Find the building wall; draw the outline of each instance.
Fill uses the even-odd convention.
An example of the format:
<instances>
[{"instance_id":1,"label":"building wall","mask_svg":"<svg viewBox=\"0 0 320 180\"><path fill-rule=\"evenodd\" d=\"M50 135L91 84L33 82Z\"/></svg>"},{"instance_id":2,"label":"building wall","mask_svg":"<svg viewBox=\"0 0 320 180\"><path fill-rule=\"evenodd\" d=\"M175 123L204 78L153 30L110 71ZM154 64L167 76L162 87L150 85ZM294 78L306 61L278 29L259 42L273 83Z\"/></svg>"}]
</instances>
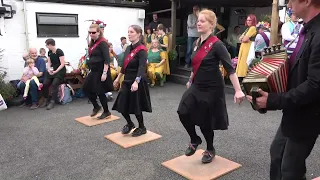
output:
<instances>
[{"instance_id":1,"label":"building wall","mask_svg":"<svg viewBox=\"0 0 320 180\"><path fill-rule=\"evenodd\" d=\"M136 24L144 28L144 20L138 18L138 10L142 9L130 8L109 7L61 4L55 3L33 2L28 1L26 6L27 12L27 23L29 42L30 47L34 47L38 49L45 48L45 40L52 37L37 37L36 16L36 12L58 13L71 14L78 14L78 19L79 37L53 37L56 41L56 45L64 51L66 61L70 62L76 69L79 59L85 54L87 32L91 22L85 22L86 20L97 19L104 21L107 25L105 29L105 37L116 46L120 44L120 36L127 36L127 29L129 25ZM2 65L8 67L9 79L20 79L24 63L21 57L27 50L24 20L23 2L17 2L17 14L11 19L4 20L4 25L3 40L1 40L0 46L4 46L6 50L5 52L4 61ZM0 21L0 28L1 26L1 19ZM4 45L3 42L7 42Z\"/></svg>"}]
</instances>

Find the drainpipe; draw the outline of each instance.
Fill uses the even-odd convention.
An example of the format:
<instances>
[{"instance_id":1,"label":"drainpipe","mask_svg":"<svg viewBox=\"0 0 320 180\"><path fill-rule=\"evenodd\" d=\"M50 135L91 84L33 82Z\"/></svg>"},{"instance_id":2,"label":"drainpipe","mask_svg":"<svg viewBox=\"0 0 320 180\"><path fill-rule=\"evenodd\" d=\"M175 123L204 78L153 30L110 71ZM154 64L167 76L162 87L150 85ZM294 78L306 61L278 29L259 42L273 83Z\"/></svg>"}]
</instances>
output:
<instances>
[{"instance_id":1,"label":"drainpipe","mask_svg":"<svg viewBox=\"0 0 320 180\"><path fill-rule=\"evenodd\" d=\"M23 4L24 18L25 33L26 39L26 48L28 51L29 47L29 35L28 28L27 17L27 13L26 0L23 0Z\"/></svg>"}]
</instances>

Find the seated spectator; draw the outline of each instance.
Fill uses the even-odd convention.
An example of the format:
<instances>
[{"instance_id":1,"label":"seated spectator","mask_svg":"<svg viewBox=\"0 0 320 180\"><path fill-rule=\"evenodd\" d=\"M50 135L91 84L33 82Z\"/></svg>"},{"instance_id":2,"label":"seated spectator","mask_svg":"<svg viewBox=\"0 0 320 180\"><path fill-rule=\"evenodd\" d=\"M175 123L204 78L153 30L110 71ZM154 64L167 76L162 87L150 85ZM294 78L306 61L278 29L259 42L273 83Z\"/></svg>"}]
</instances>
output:
<instances>
[{"instance_id":1,"label":"seated spectator","mask_svg":"<svg viewBox=\"0 0 320 180\"><path fill-rule=\"evenodd\" d=\"M48 62L46 54L46 50L44 48L40 48L39 53L40 51L40 57L47 63Z\"/></svg>"},{"instance_id":2,"label":"seated spectator","mask_svg":"<svg viewBox=\"0 0 320 180\"><path fill-rule=\"evenodd\" d=\"M48 56L47 70L45 79L43 85L43 95L45 102L41 107L45 107L46 105L47 110L53 109L55 102L59 102L58 97L58 91L59 85L63 82L66 72L64 53L61 49L57 48L56 47L55 41L52 39L47 39L45 42L48 49L49 49ZM48 97L49 97L49 88L50 86L52 92L52 96L50 100Z\"/></svg>"},{"instance_id":3,"label":"seated spectator","mask_svg":"<svg viewBox=\"0 0 320 180\"><path fill-rule=\"evenodd\" d=\"M39 71L35 66L34 60L30 58L30 59L27 60L27 66L24 68L23 73L21 80L21 81L25 83L26 86L24 91L23 98L26 99L30 88L30 81L33 80L36 84L38 88L38 90L42 90L41 89L43 85L40 82L37 76L39 73Z\"/></svg>"},{"instance_id":4,"label":"seated spectator","mask_svg":"<svg viewBox=\"0 0 320 180\"><path fill-rule=\"evenodd\" d=\"M38 70L40 72L36 75L38 78L40 83L42 83L44 80L44 75L46 68L45 61L40 57L38 55L37 49L33 48L29 48L29 53L24 55L22 59L26 60L29 58L33 59L35 64L35 66ZM38 91L38 87L35 81L33 80L31 80L29 86L30 84L30 88L28 94L28 95L23 104L23 106L31 106L30 109L35 109L39 107L38 101L39 101ZM18 87L23 93L26 86L26 85L23 81L19 83ZM26 62L25 65L26 66L27 66Z\"/></svg>"}]
</instances>

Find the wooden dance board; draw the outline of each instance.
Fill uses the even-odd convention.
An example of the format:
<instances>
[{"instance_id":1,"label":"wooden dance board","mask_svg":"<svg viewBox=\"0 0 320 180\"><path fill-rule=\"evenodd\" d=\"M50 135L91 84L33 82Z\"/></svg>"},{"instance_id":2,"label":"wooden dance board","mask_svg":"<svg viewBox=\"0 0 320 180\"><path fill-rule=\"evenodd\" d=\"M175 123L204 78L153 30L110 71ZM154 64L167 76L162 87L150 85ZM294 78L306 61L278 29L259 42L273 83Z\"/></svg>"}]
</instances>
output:
<instances>
[{"instance_id":1,"label":"wooden dance board","mask_svg":"<svg viewBox=\"0 0 320 180\"><path fill-rule=\"evenodd\" d=\"M111 116L111 117L104 119L96 119L102 114L100 113L98 114L97 115L93 117L87 116L76 118L75 120L87 126L93 126L98 125L120 119L120 117L112 115Z\"/></svg>"},{"instance_id":2,"label":"wooden dance board","mask_svg":"<svg viewBox=\"0 0 320 180\"><path fill-rule=\"evenodd\" d=\"M320 177L316 177L318 178L312 179L315 180L320 180Z\"/></svg>"},{"instance_id":3,"label":"wooden dance board","mask_svg":"<svg viewBox=\"0 0 320 180\"><path fill-rule=\"evenodd\" d=\"M229 160L216 155L212 162L207 164L203 164L201 161L203 151L205 150L200 149L196 151L194 155L190 156L189 157L184 155L162 163L162 165L175 172L188 179L197 180L209 180L216 179L241 167L241 165L237 163L233 162Z\"/></svg>"},{"instance_id":4,"label":"wooden dance board","mask_svg":"<svg viewBox=\"0 0 320 180\"><path fill-rule=\"evenodd\" d=\"M156 140L162 137L162 136L157 134L150 131L147 131L147 133L143 135L136 137L132 137L132 135L131 134L127 134L125 135L120 132L119 132L104 136L107 139L115 143L124 148L128 148L142 144L148 142Z\"/></svg>"}]
</instances>

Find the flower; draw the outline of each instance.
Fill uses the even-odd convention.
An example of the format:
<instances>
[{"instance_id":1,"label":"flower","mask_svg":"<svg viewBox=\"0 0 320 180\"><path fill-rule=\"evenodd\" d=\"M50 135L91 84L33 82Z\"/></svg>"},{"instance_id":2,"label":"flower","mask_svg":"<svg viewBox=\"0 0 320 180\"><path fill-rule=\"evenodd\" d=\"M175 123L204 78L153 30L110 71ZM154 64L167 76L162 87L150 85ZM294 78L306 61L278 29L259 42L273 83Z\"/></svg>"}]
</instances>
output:
<instances>
[{"instance_id":1,"label":"flower","mask_svg":"<svg viewBox=\"0 0 320 180\"><path fill-rule=\"evenodd\" d=\"M106 24L102 21L100 20L96 20L91 23L93 24L97 24L101 27L99 28L105 28L106 26Z\"/></svg>"},{"instance_id":2,"label":"flower","mask_svg":"<svg viewBox=\"0 0 320 180\"><path fill-rule=\"evenodd\" d=\"M291 17L292 13L292 9L290 8L288 8L287 11L288 16Z\"/></svg>"},{"instance_id":3,"label":"flower","mask_svg":"<svg viewBox=\"0 0 320 180\"><path fill-rule=\"evenodd\" d=\"M259 29L260 28L264 28L268 30L270 30L271 26L270 27L270 23L262 21L260 22L255 26Z\"/></svg>"}]
</instances>

